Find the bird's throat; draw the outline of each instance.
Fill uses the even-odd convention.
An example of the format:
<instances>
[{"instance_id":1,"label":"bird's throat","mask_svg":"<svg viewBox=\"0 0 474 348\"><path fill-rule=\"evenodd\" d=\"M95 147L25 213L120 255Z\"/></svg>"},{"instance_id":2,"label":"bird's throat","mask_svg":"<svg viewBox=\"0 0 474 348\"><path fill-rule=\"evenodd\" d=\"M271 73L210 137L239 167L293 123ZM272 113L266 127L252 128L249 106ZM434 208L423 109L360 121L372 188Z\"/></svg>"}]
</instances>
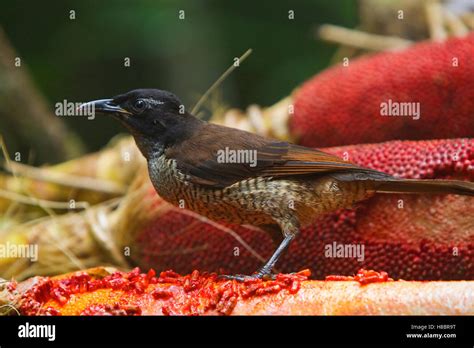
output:
<instances>
[{"instance_id":1,"label":"bird's throat","mask_svg":"<svg viewBox=\"0 0 474 348\"><path fill-rule=\"evenodd\" d=\"M132 133L136 144L140 151L147 160L151 160L162 155L165 150L165 145L161 142L139 134L134 134Z\"/></svg>"}]
</instances>

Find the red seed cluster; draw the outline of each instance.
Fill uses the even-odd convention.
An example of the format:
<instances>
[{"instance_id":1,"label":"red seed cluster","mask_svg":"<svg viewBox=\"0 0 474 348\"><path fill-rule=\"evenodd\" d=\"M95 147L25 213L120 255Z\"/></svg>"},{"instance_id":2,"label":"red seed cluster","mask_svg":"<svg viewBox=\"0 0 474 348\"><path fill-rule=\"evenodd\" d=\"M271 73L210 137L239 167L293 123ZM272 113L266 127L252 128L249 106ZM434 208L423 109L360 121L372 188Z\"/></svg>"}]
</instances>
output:
<instances>
[{"instance_id":1,"label":"red seed cluster","mask_svg":"<svg viewBox=\"0 0 474 348\"><path fill-rule=\"evenodd\" d=\"M164 294L167 301L162 308L163 315L199 315L214 311L223 315L230 315L240 299L247 299L260 296L275 294L283 290L287 290L291 294L295 294L300 288L300 284L310 276L310 272L305 270L295 274L278 274L275 280L264 281L259 279L249 279L241 283L234 280L220 280L215 273L210 274L206 272L202 274L195 270L190 275L182 276L172 271L162 272L157 282L161 283L174 284L165 294L162 289L151 292L154 297L162 299Z\"/></svg>"},{"instance_id":2,"label":"red seed cluster","mask_svg":"<svg viewBox=\"0 0 474 348\"><path fill-rule=\"evenodd\" d=\"M19 309L22 315L61 315L61 307L66 306L73 296L79 296L102 289L109 289L125 293L120 300L111 304L97 303L93 301L83 310L78 314L83 315L141 315L143 311L142 306L147 303L147 299L164 302L161 308L163 315L193 315L204 314L210 311L229 316L239 300L277 293L285 289L291 294L295 294L300 288L300 283L310 277L310 272L305 270L295 274L278 274L275 280L264 281L257 279L248 280L241 283L234 280L226 280L218 279L217 274L201 273L194 271L188 275L182 276L172 270L161 272L159 277L155 277L155 272L151 270L145 274L136 268L130 272L117 272L99 279L93 278L86 273L78 272L61 279L41 278L36 278L36 283L23 293L19 302ZM45 306L52 301L58 306Z\"/></svg>"},{"instance_id":3,"label":"red seed cluster","mask_svg":"<svg viewBox=\"0 0 474 348\"><path fill-rule=\"evenodd\" d=\"M100 279L93 278L88 274L84 272L77 272L67 278L57 279L38 277L36 284L23 294L20 301L22 314L29 315L59 315L60 313L56 309L42 306L51 299L61 305L67 304L72 295L92 292L99 289L107 289L121 290L136 294L143 294L149 284L153 284L157 282L154 271L150 270L147 274L140 273L139 269L135 268L134 270L128 273L116 272L110 275ZM103 312L115 310L114 308L102 307ZM98 306L97 308L91 308L89 311L99 310Z\"/></svg>"},{"instance_id":4,"label":"red seed cluster","mask_svg":"<svg viewBox=\"0 0 474 348\"><path fill-rule=\"evenodd\" d=\"M138 306L122 305L117 303L112 305L104 304L93 304L89 306L84 310L79 315L86 316L137 316L141 315L141 308Z\"/></svg>"},{"instance_id":5,"label":"red seed cluster","mask_svg":"<svg viewBox=\"0 0 474 348\"><path fill-rule=\"evenodd\" d=\"M290 273L296 269L310 268L315 279L323 279L330 274L351 275L361 268L387 271L394 279L436 280L474 279L474 206L472 197L451 195L385 195L381 194L359 204L353 209L346 209L317 218L313 224L304 228L277 265L277 271ZM136 249L140 252L132 254L133 260L142 267L171 268L183 273L188 273L194 269L230 273L251 273L262 265L262 261L257 258L232 236L223 231L176 210L165 214L138 231L135 237ZM426 141L393 141L380 144L351 146L325 149L358 164L377 169L405 178L443 178L474 179L474 139L449 139ZM264 259L270 256L276 245L265 232L239 226L225 225L233 230L257 253ZM358 244L364 246L364 261L359 261L355 258L325 257L325 247L335 242L342 244ZM403 200L403 207L399 208L399 199Z\"/></svg>"},{"instance_id":6,"label":"red seed cluster","mask_svg":"<svg viewBox=\"0 0 474 348\"><path fill-rule=\"evenodd\" d=\"M412 142L414 141L394 141L378 144L351 146L330 149L331 152L348 160L357 164L389 173L397 177L417 179L444 178L450 178L458 176L469 178L474 178L474 139L464 138L465 139L447 140L435 140Z\"/></svg>"},{"instance_id":7,"label":"red seed cluster","mask_svg":"<svg viewBox=\"0 0 474 348\"><path fill-rule=\"evenodd\" d=\"M442 43L421 43L402 51L380 53L372 56L351 60L348 66L338 66L324 71L302 85L294 95L294 112L290 126L293 134L300 137L300 144L316 147L371 143L397 139L418 140L474 136L474 66L473 62L474 42L474 33L464 38L454 38ZM420 118L416 120L409 116L381 116L381 104L390 100L397 103L404 102L420 103Z\"/></svg>"},{"instance_id":8,"label":"red seed cluster","mask_svg":"<svg viewBox=\"0 0 474 348\"><path fill-rule=\"evenodd\" d=\"M371 283L375 283L393 281L393 279L388 277L388 274L385 272L378 272L371 270L360 269L355 276L350 276L332 275L326 276L326 281L357 281L362 285L366 285Z\"/></svg>"}]
</instances>

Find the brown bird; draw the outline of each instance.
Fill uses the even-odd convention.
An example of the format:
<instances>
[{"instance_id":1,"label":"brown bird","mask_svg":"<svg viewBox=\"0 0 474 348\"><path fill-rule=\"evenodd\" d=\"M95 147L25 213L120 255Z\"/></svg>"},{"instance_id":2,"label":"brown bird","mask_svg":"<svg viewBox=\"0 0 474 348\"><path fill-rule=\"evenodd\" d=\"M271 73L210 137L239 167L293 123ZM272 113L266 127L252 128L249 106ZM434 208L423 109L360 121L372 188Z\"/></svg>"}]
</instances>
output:
<instances>
[{"instance_id":1,"label":"brown bird","mask_svg":"<svg viewBox=\"0 0 474 348\"><path fill-rule=\"evenodd\" d=\"M259 136L251 133L205 122L188 113L177 97L170 92L154 89L139 89L108 99L94 101L81 106L95 108L95 112L110 114L121 122L132 134L140 150L147 160L150 178L158 194L172 204L189 209L214 220L256 226L268 232L279 241L279 246L262 268L252 275L235 275L226 277L241 280L249 278L272 278L272 269L280 256L298 234L300 228L310 223L318 216L341 208L350 207L353 203L366 199L376 193L426 193L474 195L474 183L451 180L413 180L399 179L385 173L361 167L325 152Z\"/></svg>"}]
</instances>

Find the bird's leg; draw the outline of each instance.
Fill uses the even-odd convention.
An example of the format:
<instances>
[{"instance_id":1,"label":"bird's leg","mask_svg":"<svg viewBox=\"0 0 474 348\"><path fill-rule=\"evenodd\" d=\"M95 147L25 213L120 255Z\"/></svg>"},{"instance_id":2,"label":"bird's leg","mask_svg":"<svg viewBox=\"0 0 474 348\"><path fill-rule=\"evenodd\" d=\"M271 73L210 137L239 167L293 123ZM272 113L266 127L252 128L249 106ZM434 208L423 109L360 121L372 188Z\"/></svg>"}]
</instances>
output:
<instances>
[{"instance_id":1,"label":"bird's leg","mask_svg":"<svg viewBox=\"0 0 474 348\"><path fill-rule=\"evenodd\" d=\"M267 262L256 274L261 275L259 278L265 277L267 275L271 275L272 270L274 266L280 257L287 248L296 235L295 234L291 234L286 236L281 243Z\"/></svg>"},{"instance_id":2,"label":"bird's leg","mask_svg":"<svg viewBox=\"0 0 474 348\"><path fill-rule=\"evenodd\" d=\"M277 262L280 257L287 248L296 235L296 233L287 231L283 240L267 262L266 262L264 266L255 273L251 275L244 275L240 274L234 275L220 275L221 278L229 279L233 279L243 281L250 279L274 279L276 275L272 274L272 270L274 266Z\"/></svg>"}]
</instances>

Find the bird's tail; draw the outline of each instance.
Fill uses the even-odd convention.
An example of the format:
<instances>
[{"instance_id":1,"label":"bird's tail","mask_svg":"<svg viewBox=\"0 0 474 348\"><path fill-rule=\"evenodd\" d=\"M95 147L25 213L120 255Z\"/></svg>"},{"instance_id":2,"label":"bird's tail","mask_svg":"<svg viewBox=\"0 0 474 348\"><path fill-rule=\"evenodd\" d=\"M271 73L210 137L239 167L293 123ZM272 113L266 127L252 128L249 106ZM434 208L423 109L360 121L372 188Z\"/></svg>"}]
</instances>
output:
<instances>
[{"instance_id":1,"label":"bird's tail","mask_svg":"<svg viewBox=\"0 0 474 348\"><path fill-rule=\"evenodd\" d=\"M444 194L453 194L474 196L474 183L472 182L453 180L427 180L405 179L398 179L394 180L386 180L378 181L375 189L377 193L421 193Z\"/></svg>"}]
</instances>

